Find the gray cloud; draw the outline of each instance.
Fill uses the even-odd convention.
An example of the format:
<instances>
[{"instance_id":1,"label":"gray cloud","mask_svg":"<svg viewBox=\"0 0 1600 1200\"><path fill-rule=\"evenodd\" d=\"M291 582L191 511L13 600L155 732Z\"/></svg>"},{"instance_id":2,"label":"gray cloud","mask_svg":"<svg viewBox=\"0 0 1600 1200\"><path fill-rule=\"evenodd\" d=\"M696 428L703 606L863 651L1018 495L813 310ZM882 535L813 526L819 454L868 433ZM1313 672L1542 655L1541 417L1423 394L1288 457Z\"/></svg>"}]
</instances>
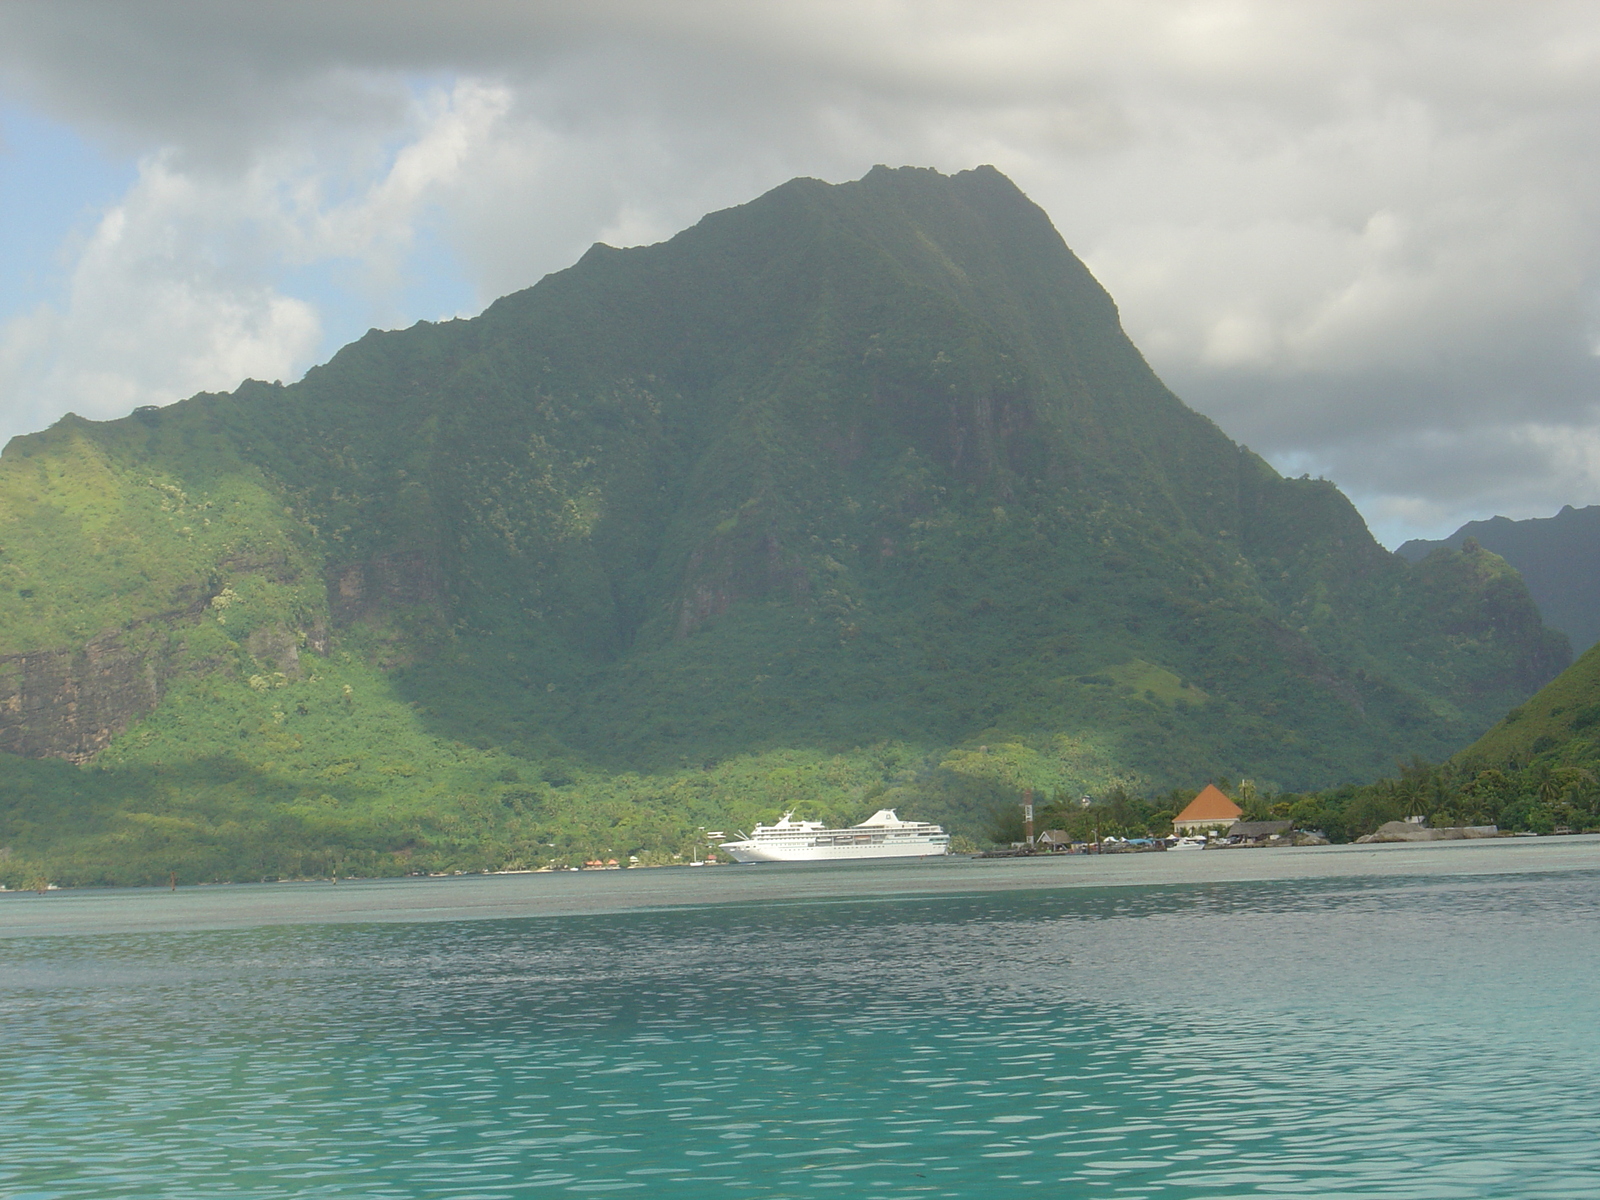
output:
<instances>
[{"instance_id":1,"label":"gray cloud","mask_svg":"<svg viewBox=\"0 0 1600 1200\"><path fill-rule=\"evenodd\" d=\"M1595 413L1600 257L1600 17L1590 4L1241 2L1145 3L525 3L13 3L0 7L0 88L146 162L124 206L124 237L82 263L74 305L12 327L0 342L0 376L28 393L27 414L85 404L90 384L57 361L67 334L98 344L96 395L146 399L168 388L223 385L225 370L303 367L310 317L270 263L354 262L374 305L400 320L440 313L400 311L404 254L425 224L442 231L484 301L566 264L592 240L650 241L798 173L849 179L879 160L957 169L992 161L1032 194L1117 298L1129 330L1177 392L1286 469L1325 472L1346 486L1389 540L1499 510L1522 516L1600 499L1600 417ZM117 375L118 311L127 326L182 278L195 317ZM256 247L223 253L202 272L152 247L195 227ZM206 323L205 295L229 297L231 318Z\"/></svg>"}]
</instances>

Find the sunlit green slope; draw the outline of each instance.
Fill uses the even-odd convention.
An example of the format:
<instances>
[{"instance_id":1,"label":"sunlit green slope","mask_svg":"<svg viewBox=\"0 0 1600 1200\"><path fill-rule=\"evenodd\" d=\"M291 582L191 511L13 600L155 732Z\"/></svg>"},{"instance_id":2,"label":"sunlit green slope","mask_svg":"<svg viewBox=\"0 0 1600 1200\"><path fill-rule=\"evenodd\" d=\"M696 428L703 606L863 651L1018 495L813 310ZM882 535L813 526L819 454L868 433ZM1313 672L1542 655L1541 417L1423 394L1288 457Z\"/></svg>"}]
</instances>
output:
<instances>
[{"instance_id":1,"label":"sunlit green slope","mask_svg":"<svg viewBox=\"0 0 1600 1200\"><path fill-rule=\"evenodd\" d=\"M1477 767L1516 768L1539 764L1593 767L1600 763L1600 647L1594 647L1524 703L1515 707L1485 734L1456 756L1461 763Z\"/></svg>"},{"instance_id":2,"label":"sunlit green slope","mask_svg":"<svg viewBox=\"0 0 1600 1200\"><path fill-rule=\"evenodd\" d=\"M697 827L745 823L797 802L844 820L884 802L976 831L986 807L1015 788L1172 787L1223 772L1299 788L1373 776L1403 756L1449 754L1566 664L1566 640L1543 629L1516 574L1492 555L1444 553L1413 566L1382 550L1331 483L1285 479L1168 393L1121 331L1114 305L1033 204L992 168L956 174L881 169L842 187L799 179L653 247L592 250L576 265L466 321L368 335L289 388L254 383L103 425L73 419L7 446L0 472L0 744L7 781L0 835L15 859L81 878L156 878L172 868L215 877L686 851Z\"/></svg>"}]
</instances>

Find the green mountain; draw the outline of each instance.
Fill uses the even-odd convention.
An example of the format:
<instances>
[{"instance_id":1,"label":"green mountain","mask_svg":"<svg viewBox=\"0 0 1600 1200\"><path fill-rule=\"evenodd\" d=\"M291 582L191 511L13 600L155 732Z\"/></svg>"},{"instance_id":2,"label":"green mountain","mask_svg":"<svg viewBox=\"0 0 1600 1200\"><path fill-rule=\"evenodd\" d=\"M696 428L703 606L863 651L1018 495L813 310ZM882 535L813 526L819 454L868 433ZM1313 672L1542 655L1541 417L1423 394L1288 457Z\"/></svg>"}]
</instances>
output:
<instances>
[{"instance_id":1,"label":"green mountain","mask_svg":"<svg viewBox=\"0 0 1600 1200\"><path fill-rule=\"evenodd\" d=\"M1457 762L1469 767L1517 771L1527 767L1579 767L1600 769L1600 646L1592 647L1573 664L1524 703L1511 709L1504 718L1454 757Z\"/></svg>"},{"instance_id":2,"label":"green mountain","mask_svg":"<svg viewBox=\"0 0 1600 1200\"><path fill-rule=\"evenodd\" d=\"M1342 840L1373 831L1386 822L1421 814L1435 827L1494 824L1503 832L1600 832L1600 646L1593 646L1571 666L1464 749L1437 765L1422 761L1401 765L1396 778L1384 778L1365 785L1340 787L1305 796L1282 796L1277 808L1305 828L1322 828Z\"/></svg>"},{"instance_id":3,"label":"green mountain","mask_svg":"<svg viewBox=\"0 0 1600 1200\"><path fill-rule=\"evenodd\" d=\"M1487 552L1433 554L1415 566L1381 549L1332 483L1282 477L1168 392L1121 330L1114 304L1034 205L992 167L953 175L881 168L840 187L800 178L652 247L595 247L573 266L467 320L368 335L291 387L256 382L101 424L73 417L7 445L0 463L0 870L84 881L446 869L689 852L697 829L736 826L792 806L840 821L889 803L976 835L1022 785L1048 793L1189 786L1221 772L1295 789L1373 777L1402 756L1448 754L1567 663L1566 639L1543 628L1516 572Z\"/></svg>"},{"instance_id":4,"label":"green mountain","mask_svg":"<svg viewBox=\"0 0 1600 1200\"><path fill-rule=\"evenodd\" d=\"M1600 504L1578 509L1567 504L1554 517L1536 517L1526 521L1514 521L1509 517L1492 517L1486 521L1470 521L1441 541L1411 540L1394 552L1412 562L1419 562L1438 549L1460 550L1469 538L1503 558L1520 572L1547 625L1566 634L1579 654L1600 640L1600 526Z\"/></svg>"}]
</instances>

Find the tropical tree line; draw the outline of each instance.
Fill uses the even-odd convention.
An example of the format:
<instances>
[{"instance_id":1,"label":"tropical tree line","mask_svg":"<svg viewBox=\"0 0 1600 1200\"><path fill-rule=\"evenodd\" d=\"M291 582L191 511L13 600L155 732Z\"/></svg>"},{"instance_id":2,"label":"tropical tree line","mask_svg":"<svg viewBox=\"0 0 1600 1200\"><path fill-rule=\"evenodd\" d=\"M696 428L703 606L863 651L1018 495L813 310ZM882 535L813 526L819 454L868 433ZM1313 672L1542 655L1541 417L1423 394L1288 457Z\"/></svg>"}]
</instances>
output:
<instances>
[{"instance_id":1,"label":"tropical tree line","mask_svg":"<svg viewBox=\"0 0 1600 1200\"><path fill-rule=\"evenodd\" d=\"M1350 842L1391 821L1421 816L1433 827L1494 825L1503 831L1540 833L1600 831L1600 774L1583 766L1543 764L1488 767L1418 761L1400 766L1396 778L1308 793L1276 792L1222 777L1211 781L1240 806L1246 820L1292 819L1297 829L1321 831L1335 842ZM1121 786L1088 797L1056 792L1036 804L1035 832L1058 829L1083 842L1102 837L1169 836L1175 816L1193 799L1194 792L1180 788L1143 796ZM988 833L998 844L1019 841L1023 836L1023 811L1020 803L996 807Z\"/></svg>"}]
</instances>

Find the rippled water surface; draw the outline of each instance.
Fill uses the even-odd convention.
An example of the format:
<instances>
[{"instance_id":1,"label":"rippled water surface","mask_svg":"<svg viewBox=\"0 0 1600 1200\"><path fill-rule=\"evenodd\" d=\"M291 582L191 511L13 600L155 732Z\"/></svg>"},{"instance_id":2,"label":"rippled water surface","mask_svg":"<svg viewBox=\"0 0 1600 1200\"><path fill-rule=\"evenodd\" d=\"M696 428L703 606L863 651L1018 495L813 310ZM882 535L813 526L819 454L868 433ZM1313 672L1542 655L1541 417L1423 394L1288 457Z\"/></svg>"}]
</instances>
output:
<instances>
[{"instance_id":1,"label":"rippled water surface","mask_svg":"<svg viewBox=\"0 0 1600 1200\"><path fill-rule=\"evenodd\" d=\"M1461 1197L1600 1196L1599 874L1573 873L1459 880L1272 883L729 907L596 917L5 940L0 946L0 1194L9 1197L504 1197L625 1191L664 1196Z\"/></svg>"}]
</instances>

